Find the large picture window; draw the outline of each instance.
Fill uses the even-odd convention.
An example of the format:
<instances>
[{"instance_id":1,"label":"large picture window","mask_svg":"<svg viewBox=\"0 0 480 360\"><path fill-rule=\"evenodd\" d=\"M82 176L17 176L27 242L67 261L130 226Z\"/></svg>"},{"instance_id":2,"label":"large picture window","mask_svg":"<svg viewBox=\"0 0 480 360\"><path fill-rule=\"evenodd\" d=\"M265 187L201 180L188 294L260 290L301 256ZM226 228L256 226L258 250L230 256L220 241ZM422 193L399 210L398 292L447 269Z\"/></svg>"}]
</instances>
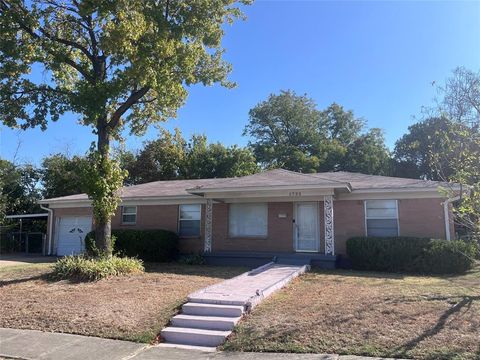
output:
<instances>
[{"instance_id":1,"label":"large picture window","mask_svg":"<svg viewBox=\"0 0 480 360\"><path fill-rule=\"evenodd\" d=\"M179 235L182 237L193 237L200 236L201 220L201 204L190 204L186 205L179 205Z\"/></svg>"},{"instance_id":2,"label":"large picture window","mask_svg":"<svg viewBox=\"0 0 480 360\"><path fill-rule=\"evenodd\" d=\"M122 206L122 224L131 225L136 224L137 208L136 206Z\"/></svg>"},{"instance_id":3,"label":"large picture window","mask_svg":"<svg viewBox=\"0 0 480 360\"><path fill-rule=\"evenodd\" d=\"M366 226L367 236L385 237L392 236L398 236L399 234L397 200L366 200L365 204Z\"/></svg>"},{"instance_id":4,"label":"large picture window","mask_svg":"<svg viewBox=\"0 0 480 360\"><path fill-rule=\"evenodd\" d=\"M230 204L229 213L229 233L230 237L267 237L267 217L268 215L267 204L254 204L246 203L244 204Z\"/></svg>"}]
</instances>

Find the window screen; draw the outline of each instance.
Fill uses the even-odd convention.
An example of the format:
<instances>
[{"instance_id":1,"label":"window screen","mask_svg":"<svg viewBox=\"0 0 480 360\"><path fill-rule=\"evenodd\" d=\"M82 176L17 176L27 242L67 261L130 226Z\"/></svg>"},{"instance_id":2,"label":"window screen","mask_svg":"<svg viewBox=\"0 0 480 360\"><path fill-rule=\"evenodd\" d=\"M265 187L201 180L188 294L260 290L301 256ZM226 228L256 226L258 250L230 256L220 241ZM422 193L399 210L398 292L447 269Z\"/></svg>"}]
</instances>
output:
<instances>
[{"instance_id":1,"label":"window screen","mask_svg":"<svg viewBox=\"0 0 480 360\"><path fill-rule=\"evenodd\" d=\"M200 236L201 208L201 204L191 204L187 205L179 205L179 235L184 237L193 236Z\"/></svg>"},{"instance_id":2,"label":"window screen","mask_svg":"<svg viewBox=\"0 0 480 360\"><path fill-rule=\"evenodd\" d=\"M365 205L366 213L367 236L375 236L380 237L397 236L399 235L397 201L395 200L368 200Z\"/></svg>"},{"instance_id":3,"label":"window screen","mask_svg":"<svg viewBox=\"0 0 480 360\"><path fill-rule=\"evenodd\" d=\"M229 235L232 237L267 237L267 204L231 204L229 210Z\"/></svg>"},{"instance_id":4,"label":"window screen","mask_svg":"<svg viewBox=\"0 0 480 360\"><path fill-rule=\"evenodd\" d=\"M136 219L137 207L135 206L122 206L122 224L134 224L136 223Z\"/></svg>"}]
</instances>

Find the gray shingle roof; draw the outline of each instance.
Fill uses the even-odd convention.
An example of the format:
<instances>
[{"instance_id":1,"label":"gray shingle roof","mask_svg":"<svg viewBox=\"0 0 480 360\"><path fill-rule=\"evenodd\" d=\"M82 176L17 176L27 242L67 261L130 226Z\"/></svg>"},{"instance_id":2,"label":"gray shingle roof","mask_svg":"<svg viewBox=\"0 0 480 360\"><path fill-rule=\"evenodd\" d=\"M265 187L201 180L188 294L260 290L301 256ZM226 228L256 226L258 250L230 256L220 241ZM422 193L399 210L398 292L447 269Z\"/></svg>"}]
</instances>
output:
<instances>
[{"instance_id":1,"label":"gray shingle roof","mask_svg":"<svg viewBox=\"0 0 480 360\"><path fill-rule=\"evenodd\" d=\"M352 187L352 190L369 189L385 189L396 188L400 189L411 188L436 189L440 186L446 186L446 183L442 182L407 178L391 177L386 176L370 175L359 173L345 172L341 171L339 172L330 172L311 174L313 176L331 180L342 181L350 183Z\"/></svg>"},{"instance_id":2,"label":"gray shingle roof","mask_svg":"<svg viewBox=\"0 0 480 360\"><path fill-rule=\"evenodd\" d=\"M201 190L224 189L228 189L252 187L286 186L291 185L322 185L336 187L345 186L347 182L343 180L329 179L319 176L315 177L310 174L306 174L280 169L274 169L247 176L227 179L223 179L223 181L214 182L196 187Z\"/></svg>"},{"instance_id":3,"label":"gray shingle roof","mask_svg":"<svg viewBox=\"0 0 480 360\"><path fill-rule=\"evenodd\" d=\"M403 178L369 175L359 173L343 172L328 172L312 174L304 174L281 169L275 169L248 176L232 178L204 179L194 180L179 180L159 181L126 187L122 188L122 198L133 198L193 196L190 192L199 193L203 190L243 188L250 187L300 185L313 185L339 187L351 186L352 191L358 190L407 189L420 189L433 190L445 184L441 182ZM57 198L42 200L43 203L63 201L88 200L85 193Z\"/></svg>"}]
</instances>

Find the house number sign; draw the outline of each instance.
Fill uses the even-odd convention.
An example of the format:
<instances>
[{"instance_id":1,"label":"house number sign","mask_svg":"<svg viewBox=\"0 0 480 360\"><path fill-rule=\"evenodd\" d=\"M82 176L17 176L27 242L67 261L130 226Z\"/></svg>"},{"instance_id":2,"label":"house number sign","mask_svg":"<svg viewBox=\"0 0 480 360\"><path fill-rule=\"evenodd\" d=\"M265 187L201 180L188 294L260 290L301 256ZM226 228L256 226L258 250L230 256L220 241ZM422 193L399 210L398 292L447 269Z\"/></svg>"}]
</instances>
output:
<instances>
[{"instance_id":1,"label":"house number sign","mask_svg":"<svg viewBox=\"0 0 480 360\"><path fill-rule=\"evenodd\" d=\"M300 196L303 194L299 191L291 191L293 192L289 192L289 196L293 197L296 196Z\"/></svg>"}]
</instances>

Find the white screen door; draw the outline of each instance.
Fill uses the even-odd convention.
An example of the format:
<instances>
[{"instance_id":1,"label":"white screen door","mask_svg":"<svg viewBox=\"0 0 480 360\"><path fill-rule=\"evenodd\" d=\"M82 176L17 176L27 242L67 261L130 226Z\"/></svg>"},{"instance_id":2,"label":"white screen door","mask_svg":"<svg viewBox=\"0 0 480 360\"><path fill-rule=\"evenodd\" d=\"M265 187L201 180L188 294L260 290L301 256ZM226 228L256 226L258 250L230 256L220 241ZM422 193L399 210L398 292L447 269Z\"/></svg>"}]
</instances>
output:
<instances>
[{"instance_id":1,"label":"white screen door","mask_svg":"<svg viewBox=\"0 0 480 360\"><path fill-rule=\"evenodd\" d=\"M314 202L304 202L300 203L296 203L296 208L294 232L296 248L296 251L306 251L317 252L319 249L319 222L318 203Z\"/></svg>"}]
</instances>

